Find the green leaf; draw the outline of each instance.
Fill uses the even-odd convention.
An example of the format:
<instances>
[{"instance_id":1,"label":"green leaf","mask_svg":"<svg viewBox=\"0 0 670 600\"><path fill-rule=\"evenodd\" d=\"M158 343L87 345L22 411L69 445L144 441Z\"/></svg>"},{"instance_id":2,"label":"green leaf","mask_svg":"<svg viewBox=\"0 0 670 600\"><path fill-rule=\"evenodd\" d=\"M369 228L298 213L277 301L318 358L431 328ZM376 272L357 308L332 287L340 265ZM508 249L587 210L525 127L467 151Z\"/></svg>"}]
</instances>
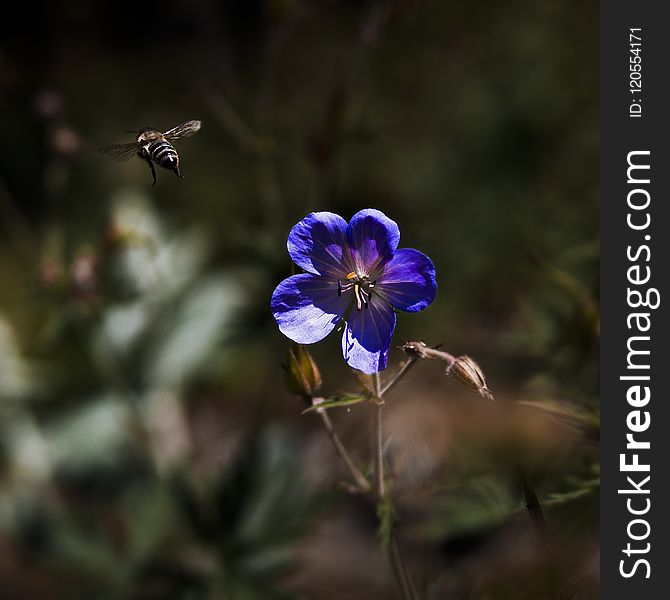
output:
<instances>
[{"instance_id":1,"label":"green leaf","mask_svg":"<svg viewBox=\"0 0 670 600\"><path fill-rule=\"evenodd\" d=\"M371 397L369 395L351 394L345 394L343 395L333 396L302 411L302 414L315 411L319 409L327 409L345 406L351 406L367 400Z\"/></svg>"}]
</instances>

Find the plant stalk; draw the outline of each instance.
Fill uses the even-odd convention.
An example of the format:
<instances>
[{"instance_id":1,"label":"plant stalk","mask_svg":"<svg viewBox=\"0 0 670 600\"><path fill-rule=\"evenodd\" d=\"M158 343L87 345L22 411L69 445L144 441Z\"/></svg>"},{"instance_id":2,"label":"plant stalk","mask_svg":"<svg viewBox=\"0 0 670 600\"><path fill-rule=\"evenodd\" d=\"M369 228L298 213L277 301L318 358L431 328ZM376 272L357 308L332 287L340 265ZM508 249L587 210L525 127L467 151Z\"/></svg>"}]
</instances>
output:
<instances>
[{"instance_id":1,"label":"plant stalk","mask_svg":"<svg viewBox=\"0 0 670 600\"><path fill-rule=\"evenodd\" d=\"M380 504L386 500L386 494L383 457L383 396L398 383L416 361L414 356L405 362L389 383L382 388L379 372L374 374L375 424L375 483L374 488L353 461L336 432L333 424L326 410L316 410L319 415L333 445L359 490L371 500ZM389 558L395 578L404 600L418 600L419 597L414 586L409 572L402 557L393 530L388 548Z\"/></svg>"},{"instance_id":2,"label":"plant stalk","mask_svg":"<svg viewBox=\"0 0 670 600\"><path fill-rule=\"evenodd\" d=\"M383 402L381 396L381 383L378 371L374 376L374 384L376 400L375 440L375 470L376 494L379 502L383 501L385 494L384 476L383 453Z\"/></svg>"},{"instance_id":3,"label":"plant stalk","mask_svg":"<svg viewBox=\"0 0 670 600\"><path fill-rule=\"evenodd\" d=\"M354 463L340 439L335 430L332 422L326 410L319 410L317 411L333 445L345 466L347 468L360 491L367 495L372 492L372 487L370 483Z\"/></svg>"},{"instance_id":4,"label":"plant stalk","mask_svg":"<svg viewBox=\"0 0 670 600\"><path fill-rule=\"evenodd\" d=\"M411 367L417 362L417 358L411 356L401 367L391 380L382 388L379 373L375 373L374 382L375 393L377 401L376 424L376 449L375 456L376 478L376 487L377 499L379 503L383 502L386 494L384 477L383 456L383 396L398 384ZM405 600L419 600L409 572L402 557L394 532L392 530L389 548L389 556L394 574Z\"/></svg>"},{"instance_id":5,"label":"plant stalk","mask_svg":"<svg viewBox=\"0 0 670 600\"><path fill-rule=\"evenodd\" d=\"M380 392L379 395L380 397L384 397L387 393L397 385L409 370L413 366L418 362L418 357L410 357L403 363L398 371L391 380L391 381L386 384Z\"/></svg>"},{"instance_id":6,"label":"plant stalk","mask_svg":"<svg viewBox=\"0 0 670 600\"><path fill-rule=\"evenodd\" d=\"M395 536L393 534L389 548L391 561L394 572L402 591L405 600L418 600L418 596L413 584L411 577L400 552Z\"/></svg>"}]
</instances>

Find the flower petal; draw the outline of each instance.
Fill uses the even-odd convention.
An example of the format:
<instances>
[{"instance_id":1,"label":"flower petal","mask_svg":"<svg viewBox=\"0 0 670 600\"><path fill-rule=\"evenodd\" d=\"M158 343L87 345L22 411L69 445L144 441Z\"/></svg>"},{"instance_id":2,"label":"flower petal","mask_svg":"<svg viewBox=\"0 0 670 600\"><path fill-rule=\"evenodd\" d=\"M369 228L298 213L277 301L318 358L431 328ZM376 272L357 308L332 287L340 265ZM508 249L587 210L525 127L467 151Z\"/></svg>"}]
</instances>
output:
<instances>
[{"instance_id":1,"label":"flower petal","mask_svg":"<svg viewBox=\"0 0 670 600\"><path fill-rule=\"evenodd\" d=\"M332 331L345 312L351 300L351 295L338 296L337 280L310 274L298 274L283 280L273 292L271 303L272 311L281 332L293 341L302 344L310 344L321 340Z\"/></svg>"},{"instance_id":2,"label":"flower petal","mask_svg":"<svg viewBox=\"0 0 670 600\"><path fill-rule=\"evenodd\" d=\"M350 270L343 262L348 259L348 245L346 237L347 222L337 214L329 212L312 212L294 226L288 236L287 249L293 261L304 270L314 274L331 275L337 278L345 277Z\"/></svg>"},{"instance_id":3,"label":"flower petal","mask_svg":"<svg viewBox=\"0 0 670 600\"><path fill-rule=\"evenodd\" d=\"M396 321L395 313L390 305L373 296L368 306L359 311L354 308L349 315L342 339L342 349L345 360L349 366L369 374L383 370L386 366L389 348Z\"/></svg>"},{"instance_id":4,"label":"flower petal","mask_svg":"<svg viewBox=\"0 0 670 600\"><path fill-rule=\"evenodd\" d=\"M415 249L404 248L396 251L391 261L386 264L383 272L376 284L375 291L382 298L398 309L409 312L417 312L423 310L436 298L437 288L434 265L428 257Z\"/></svg>"},{"instance_id":5,"label":"flower petal","mask_svg":"<svg viewBox=\"0 0 670 600\"><path fill-rule=\"evenodd\" d=\"M377 209L366 209L358 212L351 219L347 228L347 236L352 253L355 267L360 274L372 275L377 268L392 258L393 254L397 247L400 239L400 232L397 224Z\"/></svg>"}]
</instances>

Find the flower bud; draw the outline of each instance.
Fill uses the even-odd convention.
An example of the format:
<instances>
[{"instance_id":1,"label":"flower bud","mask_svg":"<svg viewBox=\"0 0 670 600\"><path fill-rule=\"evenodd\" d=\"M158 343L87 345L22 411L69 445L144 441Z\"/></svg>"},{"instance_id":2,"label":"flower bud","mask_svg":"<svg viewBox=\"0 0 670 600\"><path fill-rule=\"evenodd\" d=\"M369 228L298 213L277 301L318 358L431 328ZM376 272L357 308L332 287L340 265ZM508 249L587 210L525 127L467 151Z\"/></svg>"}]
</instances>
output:
<instances>
[{"instance_id":1,"label":"flower bud","mask_svg":"<svg viewBox=\"0 0 670 600\"><path fill-rule=\"evenodd\" d=\"M447 367L446 374L452 377L468 388L474 391L484 398L490 401L494 400L493 395L486 385L484 376L480 368L475 361L468 356L460 356L455 359L452 364Z\"/></svg>"},{"instance_id":2,"label":"flower bud","mask_svg":"<svg viewBox=\"0 0 670 600\"><path fill-rule=\"evenodd\" d=\"M293 343L289 349L287 363L283 365L286 375L287 386L292 393L308 398L310 398L320 389L322 381L320 372L310 353L306 350L304 346Z\"/></svg>"}]
</instances>

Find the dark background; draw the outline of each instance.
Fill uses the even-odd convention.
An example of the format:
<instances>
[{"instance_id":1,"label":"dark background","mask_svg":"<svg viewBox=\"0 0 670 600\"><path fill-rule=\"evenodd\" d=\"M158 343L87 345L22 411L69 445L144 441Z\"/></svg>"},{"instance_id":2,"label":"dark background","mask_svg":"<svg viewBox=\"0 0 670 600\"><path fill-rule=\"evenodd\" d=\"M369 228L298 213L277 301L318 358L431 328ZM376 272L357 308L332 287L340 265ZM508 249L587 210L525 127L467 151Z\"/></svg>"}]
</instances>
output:
<instances>
[{"instance_id":1,"label":"dark background","mask_svg":"<svg viewBox=\"0 0 670 600\"><path fill-rule=\"evenodd\" d=\"M281 365L288 348L268 309L272 289L292 269L284 244L290 227L311 210L331 210L348 219L361 208L376 207L399 223L403 245L423 250L436 264L440 295L427 311L399 316L395 347L407 339L423 339L477 359L497 400L493 407L447 380L439 363L419 364L390 398L387 409L387 459L393 475L401 544L422 595L433 598L595 598L598 580L598 68L597 3L533 2L200 1L194 2L57 2L17 7L17 16L0 24L0 560L0 581L8 597L157 598L389 598L393 593L391 572L376 542L374 513L337 485L346 478L316 418L285 390ZM126 131L153 124L163 130L195 117L205 122L197 136L177 143L184 180L160 169L155 189L147 166L137 159L121 164L93 155L97 145L133 141ZM313 348L328 394L357 388L334 335ZM362 405L332 413L335 423L363 466L370 460L370 411ZM518 464L544 503L550 534L546 547L539 544L522 502ZM394 346L388 365L392 372L404 357Z\"/></svg>"}]
</instances>

